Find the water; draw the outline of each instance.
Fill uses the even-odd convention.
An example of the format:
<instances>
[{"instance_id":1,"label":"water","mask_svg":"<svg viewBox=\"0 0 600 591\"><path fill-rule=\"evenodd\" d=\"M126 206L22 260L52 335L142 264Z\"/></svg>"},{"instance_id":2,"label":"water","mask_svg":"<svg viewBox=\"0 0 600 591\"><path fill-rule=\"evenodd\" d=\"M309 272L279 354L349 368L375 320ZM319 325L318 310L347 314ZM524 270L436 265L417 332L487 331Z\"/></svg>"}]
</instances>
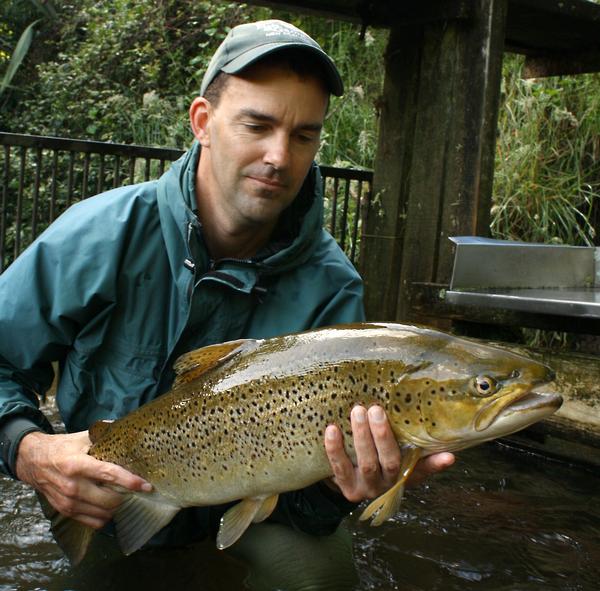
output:
<instances>
[{"instance_id":1,"label":"water","mask_svg":"<svg viewBox=\"0 0 600 591\"><path fill-rule=\"evenodd\" d=\"M338 536L316 540L273 525L257 526L228 552L219 552L210 541L183 549L141 551L125 559L109 544L100 539L88 564L72 570L53 542L33 494L23 484L0 478L0 590L111 590L143 588L147 591L182 589L212 590L263 589L311 589L487 591L594 591L600 588L600 475L521 453L510 452L495 442L460 453L456 466L430 480L427 485L409 491L398 516L376 529L351 516Z\"/></svg>"}]
</instances>

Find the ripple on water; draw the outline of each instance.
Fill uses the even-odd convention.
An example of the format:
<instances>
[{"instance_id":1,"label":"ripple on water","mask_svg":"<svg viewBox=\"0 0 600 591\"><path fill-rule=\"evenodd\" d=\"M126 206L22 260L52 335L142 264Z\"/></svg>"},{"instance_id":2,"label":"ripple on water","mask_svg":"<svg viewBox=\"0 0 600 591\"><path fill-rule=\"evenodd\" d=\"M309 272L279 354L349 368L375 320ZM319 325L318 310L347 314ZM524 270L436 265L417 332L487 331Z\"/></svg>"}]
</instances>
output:
<instances>
[{"instance_id":1,"label":"ripple on water","mask_svg":"<svg viewBox=\"0 0 600 591\"><path fill-rule=\"evenodd\" d=\"M496 446L490 445L462 452L454 469L432 479L426 487L409 491L399 514L375 533L369 526L353 519L359 568L370 590L392 588L452 591L517 589L521 591L560 590L592 591L597 589L597 581L600 576L600 480L595 476L564 466L498 452ZM366 543L369 557L377 558L373 568L362 550Z\"/></svg>"}]
</instances>

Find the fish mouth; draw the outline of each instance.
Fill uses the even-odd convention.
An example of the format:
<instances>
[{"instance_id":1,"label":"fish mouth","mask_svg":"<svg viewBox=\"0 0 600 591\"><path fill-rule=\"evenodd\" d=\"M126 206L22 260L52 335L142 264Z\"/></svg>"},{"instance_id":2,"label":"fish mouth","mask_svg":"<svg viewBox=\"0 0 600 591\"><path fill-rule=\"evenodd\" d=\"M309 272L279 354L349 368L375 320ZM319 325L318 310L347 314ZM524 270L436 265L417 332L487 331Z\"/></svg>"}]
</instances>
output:
<instances>
[{"instance_id":1,"label":"fish mouth","mask_svg":"<svg viewBox=\"0 0 600 591\"><path fill-rule=\"evenodd\" d=\"M486 426L478 425L478 431L493 432L494 436L507 435L543 419L548 417L559 409L563 401L562 397L556 393L542 393L529 391L504 406Z\"/></svg>"},{"instance_id":2,"label":"fish mouth","mask_svg":"<svg viewBox=\"0 0 600 591\"><path fill-rule=\"evenodd\" d=\"M499 417L504 415L508 416L516 412L535 410L539 410L547 408L552 409L553 412L557 410L561 405L563 401L562 397L556 393L547 393L529 392L505 408L499 413Z\"/></svg>"}]
</instances>

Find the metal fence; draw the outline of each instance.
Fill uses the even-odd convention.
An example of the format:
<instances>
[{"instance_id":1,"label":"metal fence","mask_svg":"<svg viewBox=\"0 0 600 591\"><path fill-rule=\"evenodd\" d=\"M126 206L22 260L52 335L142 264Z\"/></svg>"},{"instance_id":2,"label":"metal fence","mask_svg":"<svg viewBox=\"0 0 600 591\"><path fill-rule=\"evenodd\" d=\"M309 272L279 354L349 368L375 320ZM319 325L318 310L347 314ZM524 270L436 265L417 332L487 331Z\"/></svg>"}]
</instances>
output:
<instances>
[{"instance_id":1,"label":"metal fence","mask_svg":"<svg viewBox=\"0 0 600 591\"><path fill-rule=\"evenodd\" d=\"M0 273L57 217L74 202L115 187L157 178L184 152L179 150L59 138L4 133L0 132L0 145L3 149L3 164L0 199ZM365 170L320 166L325 182L325 220L326 226L353 262L358 265L361 234L371 194L373 172Z\"/></svg>"}]
</instances>

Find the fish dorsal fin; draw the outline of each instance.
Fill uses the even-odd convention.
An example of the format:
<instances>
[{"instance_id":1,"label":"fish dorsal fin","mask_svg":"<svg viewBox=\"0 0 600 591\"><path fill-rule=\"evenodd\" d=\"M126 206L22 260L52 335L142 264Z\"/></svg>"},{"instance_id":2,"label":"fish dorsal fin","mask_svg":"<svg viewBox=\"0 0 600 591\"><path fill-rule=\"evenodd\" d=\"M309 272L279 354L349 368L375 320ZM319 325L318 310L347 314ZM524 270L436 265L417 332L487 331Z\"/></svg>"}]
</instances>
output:
<instances>
[{"instance_id":1,"label":"fish dorsal fin","mask_svg":"<svg viewBox=\"0 0 600 591\"><path fill-rule=\"evenodd\" d=\"M241 339L219 344L211 345L188 352L178 357L174 364L174 369L177 375L173 387L187 383L197 378L209 370L227 361L242 351L245 344L255 342L253 339Z\"/></svg>"},{"instance_id":2,"label":"fish dorsal fin","mask_svg":"<svg viewBox=\"0 0 600 591\"><path fill-rule=\"evenodd\" d=\"M88 432L89 437L92 443L93 444L100 440L110 429L112 424L115 420L99 420L92 424Z\"/></svg>"},{"instance_id":3,"label":"fish dorsal fin","mask_svg":"<svg viewBox=\"0 0 600 591\"><path fill-rule=\"evenodd\" d=\"M257 523L266 519L272 512L277 504L278 494L268 496L262 496L243 499L242 501L235 505L226 512L221 519L219 531L217 537L217 548L224 549L235 543L247 529L252 522Z\"/></svg>"}]
</instances>

